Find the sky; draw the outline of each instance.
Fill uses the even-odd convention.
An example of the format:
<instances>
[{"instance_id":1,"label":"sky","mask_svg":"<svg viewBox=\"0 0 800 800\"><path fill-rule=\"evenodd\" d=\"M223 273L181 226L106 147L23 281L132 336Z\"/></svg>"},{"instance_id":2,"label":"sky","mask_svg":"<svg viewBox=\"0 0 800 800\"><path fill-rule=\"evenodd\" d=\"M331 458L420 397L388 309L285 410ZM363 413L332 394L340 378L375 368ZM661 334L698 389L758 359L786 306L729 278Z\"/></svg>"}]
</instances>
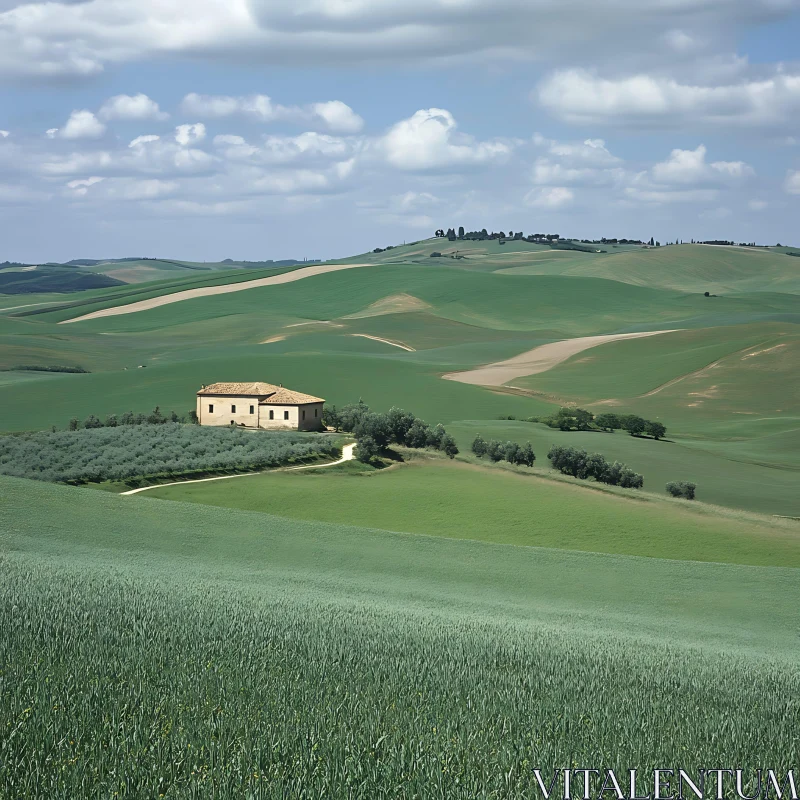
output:
<instances>
[{"instance_id":1,"label":"sky","mask_svg":"<svg viewBox=\"0 0 800 800\"><path fill-rule=\"evenodd\" d=\"M142 256L192 260L334 258L428 237L439 227L551 233L580 238L726 239L799 245L800 163L800 0L381 0L66 0L42 3L0 0L0 261L35 261Z\"/></svg>"}]
</instances>

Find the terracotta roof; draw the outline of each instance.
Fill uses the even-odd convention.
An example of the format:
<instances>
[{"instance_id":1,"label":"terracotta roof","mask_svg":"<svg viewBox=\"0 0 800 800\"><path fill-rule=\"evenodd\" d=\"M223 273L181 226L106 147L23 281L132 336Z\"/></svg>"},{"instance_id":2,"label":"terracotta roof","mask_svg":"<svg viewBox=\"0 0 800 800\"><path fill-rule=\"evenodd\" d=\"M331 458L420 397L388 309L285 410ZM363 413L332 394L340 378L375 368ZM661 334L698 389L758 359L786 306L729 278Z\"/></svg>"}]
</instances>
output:
<instances>
[{"instance_id":1,"label":"terracotta roof","mask_svg":"<svg viewBox=\"0 0 800 800\"><path fill-rule=\"evenodd\" d=\"M221 382L208 385L196 393L199 395L237 395L266 396L278 391L280 387L270 384L262 382L240 383L229 383Z\"/></svg>"},{"instance_id":2,"label":"terracotta roof","mask_svg":"<svg viewBox=\"0 0 800 800\"><path fill-rule=\"evenodd\" d=\"M269 405L273 404L280 405L295 405L324 402L324 399L284 388L278 388L276 392L265 399L260 400L259 405Z\"/></svg>"},{"instance_id":3,"label":"terracotta roof","mask_svg":"<svg viewBox=\"0 0 800 800\"><path fill-rule=\"evenodd\" d=\"M208 385L197 392L198 396L208 395L213 396L259 396L259 404L295 405L324 402L324 399L263 382L241 383L226 383L222 382Z\"/></svg>"}]
</instances>

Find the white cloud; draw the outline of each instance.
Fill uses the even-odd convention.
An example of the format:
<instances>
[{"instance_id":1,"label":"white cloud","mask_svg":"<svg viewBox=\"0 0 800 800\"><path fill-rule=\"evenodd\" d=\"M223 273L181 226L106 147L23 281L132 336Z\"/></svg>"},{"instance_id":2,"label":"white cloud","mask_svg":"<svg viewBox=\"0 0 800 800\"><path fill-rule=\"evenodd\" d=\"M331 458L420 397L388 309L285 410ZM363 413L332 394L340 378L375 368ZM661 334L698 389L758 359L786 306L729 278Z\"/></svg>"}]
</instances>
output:
<instances>
[{"instance_id":1,"label":"white cloud","mask_svg":"<svg viewBox=\"0 0 800 800\"><path fill-rule=\"evenodd\" d=\"M753 199L748 202L748 208L753 211L761 211L766 209L769 205L766 201L757 199Z\"/></svg>"},{"instance_id":2,"label":"white cloud","mask_svg":"<svg viewBox=\"0 0 800 800\"><path fill-rule=\"evenodd\" d=\"M414 171L437 170L446 171L452 168L478 166L505 160L512 151L512 144L499 140L479 142L472 137L458 132L456 123L451 113L445 109L432 108L417 111L412 117L395 124L377 144L389 164L400 169Z\"/></svg>"},{"instance_id":3,"label":"white cloud","mask_svg":"<svg viewBox=\"0 0 800 800\"><path fill-rule=\"evenodd\" d=\"M545 158L540 158L535 162L532 176L534 184L556 186L567 184L572 185L595 186L609 186L619 182L625 177L625 170L619 168L569 167Z\"/></svg>"},{"instance_id":4,"label":"white cloud","mask_svg":"<svg viewBox=\"0 0 800 800\"><path fill-rule=\"evenodd\" d=\"M346 104L338 100L316 103L306 106L285 106L273 103L270 97L263 95L235 96L203 95L191 93L184 97L180 107L183 113L206 118L220 118L237 115L251 118L264 123L286 121L321 126L335 132L344 133L357 133L363 128L364 120Z\"/></svg>"},{"instance_id":5,"label":"white cloud","mask_svg":"<svg viewBox=\"0 0 800 800\"><path fill-rule=\"evenodd\" d=\"M98 115L105 120L117 119L122 120L163 120L168 118L168 114L160 110L159 105L145 94L141 93L134 95L119 94L108 99L99 110Z\"/></svg>"},{"instance_id":6,"label":"white cloud","mask_svg":"<svg viewBox=\"0 0 800 800\"><path fill-rule=\"evenodd\" d=\"M335 100L313 104L312 109L315 115L324 120L330 130L343 133L357 133L363 128L364 120L343 102Z\"/></svg>"},{"instance_id":7,"label":"white cloud","mask_svg":"<svg viewBox=\"0 0 800 800\"><path fill-rule=\"evenodd\" d=\"M574 195L573 191L566 187L551 187L547 188L539 188L533 189L526 194L523 201L528 205L538 208L549 209L558 209L568 205L574 200Z\"/></svg>"},{"instance_id":8,"label":"white cloud","mask_svg":"<svg viewBox=\"0 0 800 800\"><path fill-rule=\"evenodd\" d=\"M537 91L538 101L554 115L570 123L654 126L671 128L684 126L688 123L722 126L766 127L790 124L800 110L800 75L778 71L771 77L747 80L725 85L709 85L681 83L671 77L641 74L618 78L604 78L586 69L569 69L553 72L540 83Z\"/></svg>"},{"instance_id":9,"label":"white cloud","mask_svg":"<svg viewBox=\"0 0 800 800\"><path fill-rule=\"evenodd\" d=\"M787 174L784 184L785 191L790 194L800 194L800 170L792 171L791 169Z\"/></svg>"},{"instance_id":10,"label":"white cloud","mask_svg":"<svg viewBox=\"0 0 800 800\"><path fill-rule=\"evenodd\" d=\"M160 136L152 134L148 135L142 135L135 138L129 143L128 148L133 148L145 144L161 140L160 139Z\"/></svg>"},{"instance_id":11,"label":"white cloud","mask_svg":"<svg viewBox=\"0 0 800 800\"><path fill-rule=\"evenodd\" d=\"M533 138L533 143L537 146L546 148L551 155L556 157L561 161L572 163L582 163L598 166L607 166L621 163L622 159L615 156L608 150L603 139L586 139L582 142L564 142L546 138L537 132Z\"/></svg>"},{"instance_id":12,"label":"white cloud","mask_svg":"<svg viewBox=\"0 0 800 800\"><path fill-rule=\"evenodd\" d=\"M85 179L80 179L71 181L66 184L67 188L71 191L71 195L75 197L83 197L87 195L89 187L90 187L105 180L101 177L96 176Z\"/></svg>"},{"instance_id":13,"label":"white cloud","mask_svg":"<svg viewBox=\"0 0 800 800\"><path fill-rule=\"evenodd\" d=\"M235 135L219 135L214 138L214 144L227 159L258 164L282 164L302 160L306 162L342 159L349 159L360 149L360 141L311 132L306 132L295 137L281 136L265 136L261 145L254 145L247 142L243 137Z\"/></svg>"},{"instance_id":14,"label":"white cloud","mask_svg":"<svg viewBox=\"0 0 800 800\"><path fill-rule=\"evenodd\" d=\"M175 130L175 141L182 146L187 146L203 140L207 134L204 123L195 123L193 124L186 124L177 126Z\"/></svg>"},{"instance_id":15,"label":"white cloud","mask_svg":"<svg viewBox=\"0 0 800 800\"><path fill-rule=\"evenodd\" d=\"M707 151L705 145L700 145L694 150L673 149L668 160L654 165L651 172L654 182L662 184L672 184L695 185L706 184L717 185L750 177L755 174L753 168L741 161L733 162L718 161L708 164L705 159Z\"/></svg>"},{"instance_id":16,"label":"white cloud","mask_svg":"<svg viewBox=\"0 0 800 800\"><path fill-rule=\"evenodd\" d=\"M649 58L654 51L679 56L693 49L694 30L702 30L705 36L725 40L736 28L788 16L795 8L793 0L637 0L611 0L601 5L592 0L542 0L526 3L515 0L409 0L401 5L394 0L297 0L289 4L266 0L196 0L187 14L185 4L160 0L89 0L71 3L4 1L0 15L0 74L54 79L66 75L88 79L110 64L162 57L233 58L249 63L308 64L349 64L387 62L421 63L440 60L541 59L545 57L582 58L624 41L627 50Z\"/></svg>"},{"instance_id":17,"label":"white cloud","mask_svg":"<svg viewBox=\"0 0 800 800\"><path fill-rule=\"evenodd\" d=\"M102 136L105 132L106 128L104 124L98 120L92 112L84 109L85 110L74 110L71 114L63 129L53 128L46 131L48 138L54 138L57 136L67 139L96 138Z\"/></svg>"},{"instance_id":18,"label":"white cloud","mask_svg":"<svg viewBox=\"0 0 800 800\"><path fill-rule=\"evenodd\" d=\"M10 136L10 132L5 130L0 130L0 138L7 138Z\"/></svg>"}]
</instances>

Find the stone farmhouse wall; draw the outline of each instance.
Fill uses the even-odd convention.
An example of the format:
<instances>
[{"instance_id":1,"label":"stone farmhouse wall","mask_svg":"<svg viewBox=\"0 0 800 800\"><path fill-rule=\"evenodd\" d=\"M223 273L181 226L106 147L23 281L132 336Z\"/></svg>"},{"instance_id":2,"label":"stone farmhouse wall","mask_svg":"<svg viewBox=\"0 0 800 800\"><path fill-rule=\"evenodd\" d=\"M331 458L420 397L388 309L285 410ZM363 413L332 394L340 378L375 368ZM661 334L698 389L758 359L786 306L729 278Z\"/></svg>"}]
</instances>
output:
<instances>
[{"instance_id":1,"label":"stone farmhouse wall","mask_svg":"<svg viewBox=\"0 0 800 800\"><path fill-rule=\"evenodd\" d=\"M259 398L250 396L217 396L206 395L197 397L196 411L200 424L211 426L228 426L232 423L252 428L259 428L271 430L295 430L308 431L319 430L322 426L322 403L312 403L301 405L259 405Z\"/></svg>"}]
</instances>

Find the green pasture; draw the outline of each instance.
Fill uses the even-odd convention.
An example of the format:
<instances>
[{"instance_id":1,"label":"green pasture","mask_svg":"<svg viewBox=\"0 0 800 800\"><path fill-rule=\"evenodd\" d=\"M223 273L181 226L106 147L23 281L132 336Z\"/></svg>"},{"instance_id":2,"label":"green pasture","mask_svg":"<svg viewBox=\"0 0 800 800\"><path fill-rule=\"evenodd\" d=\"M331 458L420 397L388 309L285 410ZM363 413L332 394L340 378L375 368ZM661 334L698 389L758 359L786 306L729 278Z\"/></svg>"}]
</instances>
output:
<instances>
[{"instance_id":1,"label":"green pasture","mask_svg":"<svg viewBox=\"0 0 800 800\"><path fill-rule=\"evenodd\" d=\"M528 264L514 268L512 274L554 274L605 278L636 285L665 288L685 292L708 292L722 294L763 291L785 293L800 293L800 277L786 255L772 250L764 250L684 244L658 248L630 250L562 261L553 260L541 261L531 259Z\"/></svg>"},{"instance_id":2,"label":"green pasture","mask_svg":"<svg viewBox=\"0 0 800 800\"><path fill-rule=\"evenodd\" d=\"M747 770L766 764L785 770L793 765L800 696L797 570L574 552L403 534L0 478L0 611L1 718L13 724L1 732L0 795L11 797L157 796L173 797L222 796L509 798L535 794L532 764L548 770L573 762L643 770L676 762L688 769L729 762ZM366 483L390 475L348 479Z\"/></svg>"},{"instance_id":3,"label":"green pasture","mask_svg":"<svg viewBox=\"0 0 800 800\"><path fill-rule=\"evenodd\" d=\"M71 324L81 330L131 333L220 317L258 312L263 315L299 321L332 320L356 314L382 299L404 292L432 306L431 314L468 325L495 330L553 332L556 338L633 330L736 324L756 318L782 318L800 313L800 303L794 295L755 293L715 298L627 284L607 279L555 276L516 276L464 271L452 268L411 265L380 265L319 275L283 285L256 288L242 292L190 300L141 312ZM44 322L56 322L115 303L94 303L78 310L51 311L37 316ZM126 301L143 299L146 285L138 289L143 295L134 297L132 288L126 289ZM187 287L175 285L169 291Z\"/></svg>"},{"instance_id":4,"label":"green pasture","mask_svg":"<svg viewBox=\"0 0 800 800\"><path fill-rule=\"evenodd\" d=\"M2 425L5 430L39 430L55 425L63 429L73 415L82 420L92 413L102 417L110 413L149 411L157 404L165 411L175 410L182 414L195 406L195 394L203 383L250 380L252 376L293 387L338 404L357 401L360 397L377 410L387 410L394 405L404 406L432 424L477 416L491 418L503 413L512 413L522 416L550 413L554 406L535 399L521 396L511 397L480 388L441 379L438 368L375 355L314 352L275 353L266 346L255 346L235 355L226 355L222 350L213 358L184 361L150 361L148 367L78 375L58 374L37 381L13 383L2 389L4 412ZM368 343L384 349L389 349L379 343Z\"/></svg>"},{"instance_id":5,"label":"green pasture","mask_svg":"<svg viewBox=\"0 0 800 800\"><path fill-rule=\"evenodd\" d=\"M776 525L766 518L760 521L696 512L679 503L637 500L632 489L630 498L598 492L587 492L579 487L495 469L436 460L430 460L363 475L327 475L322 469L303 473L273 473L207 484L187 484L150 490L151 497L263 512L294 518L497 543L700 561L719 561L767 566L800 566L800 526L792 522ZM324 498L324 502L308 503L308 496Z\"/></svg>"},{"instance_id":6,"label":"green pasture","mask_svg":"<svg viewBox=\"0 0 800 800\"><path fill-rule=\"evenodd\" d=\"M516 421L469 420L450 423L447 430L454 435L461 450L467 452L477 434L486 438L523 443L530 441L537 456L537 466L548 466L546 455L552 445L569 446L603 454L608 460L619 460L643 475L645 491L664 494L666 482L684 480L696 483L698 500L718 505L761 513L800 516L800 464L797 459L797 435L789 439L783 450L759 438L739 442L721 441L707 445L675 436L668 427L667 440L633 437L624 432L561 431L539 424ZM775 440L783 440L786 434L780 434Z\"/></svg>"}]
</instances>

